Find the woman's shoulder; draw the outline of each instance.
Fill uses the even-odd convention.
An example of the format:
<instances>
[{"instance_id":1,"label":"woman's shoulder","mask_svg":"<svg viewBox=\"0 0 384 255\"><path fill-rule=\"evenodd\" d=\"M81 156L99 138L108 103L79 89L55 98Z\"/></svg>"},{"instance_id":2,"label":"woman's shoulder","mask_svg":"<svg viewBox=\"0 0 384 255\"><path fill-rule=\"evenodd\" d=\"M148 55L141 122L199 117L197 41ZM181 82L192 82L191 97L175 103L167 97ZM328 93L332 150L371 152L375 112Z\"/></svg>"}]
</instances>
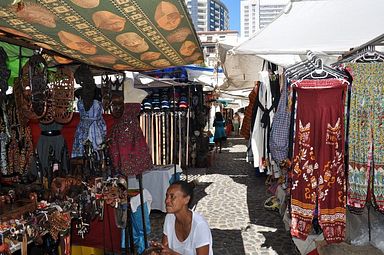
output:
<instances>
[{"instance_id":1,"label":"woman's shoulder","mask_svg":"<svg viewBox=\"0 0 384 255\"><path fill-rule=\"evenodd\" d=\"M167 213L165 217L165 222L170 223L174 222L175 220L175 215L171 213Z\"/></svg>"},{"instance_id":2,"label":"woman's shoulder","mask_svg":"<svg viewBox=\"0 0 384 255\"><path fill-rule=\"evenodd\" d=\"M165 219L175 219L175 215L172 213L167 213L165 217Z\"/></svg>"},{"instance_id":3,"label":"woman's shoulder","mask_svg":"<svg viewBox=\"0 0 384 255\"><path fill-rule=\"evenodd\" d=\"M204 216L197 212L193 211L193 221L197 222L198 223L204 222L202 223L208 224L207 220L204 217Z\"/></svg>"}]
</instances>

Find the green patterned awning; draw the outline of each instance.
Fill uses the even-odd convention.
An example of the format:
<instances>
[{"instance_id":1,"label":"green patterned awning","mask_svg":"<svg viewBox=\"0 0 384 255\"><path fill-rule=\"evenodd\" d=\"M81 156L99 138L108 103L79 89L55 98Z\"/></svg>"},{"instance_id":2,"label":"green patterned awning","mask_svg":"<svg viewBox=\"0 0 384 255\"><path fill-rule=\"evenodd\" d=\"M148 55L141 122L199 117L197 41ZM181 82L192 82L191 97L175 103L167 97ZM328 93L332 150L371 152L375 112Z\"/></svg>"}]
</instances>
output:
<instances>
[{"instance_id":1,"label":"green patterned awning","mask_svg":"<svg viewBox=\"0 0 384 255\"><path fill-rule=\"evenodd\" d=\"M87 63L92 65L117 70L148 70L174 66L203 63L203 56L199 41L183 0L64 0L0 0L0 31L5 32L0 36L0 40L7 38L11 35L18 39L60 54L53 57L58 64L67 64L74 60Z\"/></svg>"}]
</instances>

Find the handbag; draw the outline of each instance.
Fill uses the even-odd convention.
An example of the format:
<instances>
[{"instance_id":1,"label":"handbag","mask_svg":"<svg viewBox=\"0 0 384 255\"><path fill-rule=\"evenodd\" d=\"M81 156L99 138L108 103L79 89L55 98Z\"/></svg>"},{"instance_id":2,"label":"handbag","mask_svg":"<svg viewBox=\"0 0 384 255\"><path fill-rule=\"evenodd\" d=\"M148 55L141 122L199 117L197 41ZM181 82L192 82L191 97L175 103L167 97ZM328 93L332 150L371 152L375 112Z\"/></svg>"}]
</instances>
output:
<instances>
[{"instance_id":1,"label":"handbag","mask_svg":"<svg viewBox=\"0 0 384 255\"><path fill-rule=\"evenodd\" d=\"M274 160L280 165L282 161L288 157L289 143L290 122L291 116L291 112L288 108L288 85L286 84L283 88L281 96L279 102L278 107L273 119L272 126L269 139L269 146L271 155Z\"/></svg>"}]
</instances>

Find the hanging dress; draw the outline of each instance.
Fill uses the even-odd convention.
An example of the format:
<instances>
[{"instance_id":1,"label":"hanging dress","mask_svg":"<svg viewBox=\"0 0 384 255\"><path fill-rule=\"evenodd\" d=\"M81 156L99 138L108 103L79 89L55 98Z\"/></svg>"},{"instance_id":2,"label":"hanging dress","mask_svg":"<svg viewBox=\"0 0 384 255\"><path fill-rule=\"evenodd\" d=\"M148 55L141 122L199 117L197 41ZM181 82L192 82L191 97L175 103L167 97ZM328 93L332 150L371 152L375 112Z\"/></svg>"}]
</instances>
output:
<instances>
[{"instance_id":1,"label":"hanging dress","mask_svg":"<svg viewBox=\"0 0 384 255\"><path fill-rule=\"evenodd\" d=\"M112 142L110 148L110 154L115 169L120 172L128 176L140 174L152 168L152 161L150 152L142 131L140 127L138 118L140 110L140 103L124 103L124 112L121 118L119 118L112 128L109 137Z\"/></svg>"},{"instance_id":2,"label":"hanging dress","mask_svg":"<svg viewBox=\"0 0 384 255\"><path fill-rule=\"evenodd\" d=\"M316 207L319 221L325 240L330 243L344 241L346 219L345 196L344 151L344 108L346 84L336 79L326 79L324 80L302 80L295 88L297 96L296 130L293 162L291 176L292 180L291 197L291 235L298 238L305 240L312 229L312 221Z\"/></svg>"},{"instance_id":3,"label":"hanging dress","mask_svg":"<svg viewBox=\"0 0 384 255\"><path fill-rule=\"evenodd\" d=\"M353 77L353 84L350 102L349 127L348 141L349 145L348 155L349 157L347 195L347 205L357 208L364 208L367 202L373 198L375 206L380 212L384 213L384 113L384 98L383 100L384 91L383 87L384 83L384 63L351 63L347 65Z\"/></svg>"},{"instance_id":4,"label":"hanging dress","mask_svg":"<svg viewBox=\"0 0 384 255\"><path fill-rule=\"evenodd\" d=\"M86 111L82 100L79 100L77 105L80 115L80 121L77 127L74 140L71 157L73 158L78 157L82 157L84 154L84 142L87 140L91 141L93 146L93 150L97 152L100 146L104 140L106 135L106 124L103 118L102 113L103 108L101 102L97 100L93 100L93 103L90 109Z\"/></svg>"}]
</instances>

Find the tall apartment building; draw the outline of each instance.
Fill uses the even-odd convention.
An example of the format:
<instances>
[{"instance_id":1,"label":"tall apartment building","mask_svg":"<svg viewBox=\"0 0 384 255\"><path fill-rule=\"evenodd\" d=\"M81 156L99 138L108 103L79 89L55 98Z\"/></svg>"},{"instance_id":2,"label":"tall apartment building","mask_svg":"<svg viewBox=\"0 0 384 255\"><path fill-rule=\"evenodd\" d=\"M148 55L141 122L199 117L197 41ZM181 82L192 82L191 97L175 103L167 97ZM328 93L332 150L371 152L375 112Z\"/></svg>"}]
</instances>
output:
<instances>
[{"instance_id":1,"label":"tall apartment building","mask_svg":"<svg viewBox=\"0 0 384 255\"><path fill-rule=\"evenodd\" d=\"M240 26L240 33L241 37L245 38L250 37L254 33L258 31L266 26L274 20L277 16L284 8L288 4L289 0L241 0L240 5L240 20L241 18Z\"/></svg>"},{"instance_id":2,"label":"tall apartment building","mask_svg":"<svg viewBox=\"0 0 384 255\"><path fill-rule=\"evenodd\" d=\"M196 31L221 31L229 29L229 15L227 7L219 0L185 0L188 9L191 15Z\"/></svg>"}]
</instances>

